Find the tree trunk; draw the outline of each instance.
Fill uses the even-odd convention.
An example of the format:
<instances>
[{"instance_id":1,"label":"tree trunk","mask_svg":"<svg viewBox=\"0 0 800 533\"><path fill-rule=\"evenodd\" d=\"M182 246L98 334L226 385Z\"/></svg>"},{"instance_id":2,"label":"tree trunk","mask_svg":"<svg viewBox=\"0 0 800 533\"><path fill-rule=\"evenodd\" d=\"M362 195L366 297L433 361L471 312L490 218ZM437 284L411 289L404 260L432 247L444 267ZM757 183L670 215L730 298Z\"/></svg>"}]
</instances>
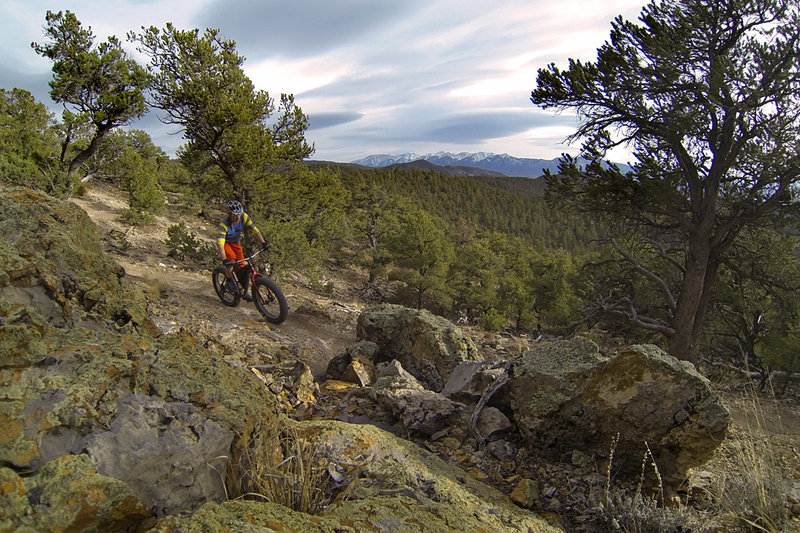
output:
<instances>
[{"instance_id":1,"label":"tree trunk","mask_svg":"<svg viewBox=\"0 0 800 533\"><path fill-rule=\"evenodd\" d=\"M697 342L702 330L702 325L711 289L716 272L716 268L711 267L710 260L711 254L710 239L706 232L698 232L691 236L688 245L686 264L686 269L674 316L671 324L674 334L670 336L668 343L669 353L679 359L689 361L696 364L698 360Z\"/></svg>"},{"instance_id":2,"label":"tree trunk","mask_svg":"<svg viewBox=\"0 0 800 533\"><path fill-rule=\"evenodd\" d=\"M108 123L97 126L97 130L88 147L77 154L70 163L66 174L70 177L74 176L74 175L83 163L96 152L100 145L102 138L113 128L113 124Z\"/></svg>"}]
</instances>

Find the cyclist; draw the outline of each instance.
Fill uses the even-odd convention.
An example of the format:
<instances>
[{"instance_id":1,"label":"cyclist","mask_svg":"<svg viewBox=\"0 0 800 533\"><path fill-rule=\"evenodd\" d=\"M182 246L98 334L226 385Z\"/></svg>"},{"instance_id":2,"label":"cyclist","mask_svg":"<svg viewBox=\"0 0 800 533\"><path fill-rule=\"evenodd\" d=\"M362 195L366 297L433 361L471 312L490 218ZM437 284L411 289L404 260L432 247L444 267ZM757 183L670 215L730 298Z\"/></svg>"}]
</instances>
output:
<instances>
[{"instance_id":1,"label":"cyclist","mask_svg":"<svg viewBox=\"0 0 800 533\"><path fill-rule=\"evenodd\" d=\"M220 221L217 232L217 240L219 255L226 267L226 288L231 292L237 292L236 284L232 278L233 268L237 261L241 261L244 257L241 245L241 235L245 227L249 229L262 244L262 249L267 249L267 244L260 232L251 219L244 211L242 204L236 200L232 200L227 203L228 214ZM249 293L250 276L248 271L241 266L235 268L244 292L243 296L246 301L253 301Z\"/></svg>"}]
</instances>

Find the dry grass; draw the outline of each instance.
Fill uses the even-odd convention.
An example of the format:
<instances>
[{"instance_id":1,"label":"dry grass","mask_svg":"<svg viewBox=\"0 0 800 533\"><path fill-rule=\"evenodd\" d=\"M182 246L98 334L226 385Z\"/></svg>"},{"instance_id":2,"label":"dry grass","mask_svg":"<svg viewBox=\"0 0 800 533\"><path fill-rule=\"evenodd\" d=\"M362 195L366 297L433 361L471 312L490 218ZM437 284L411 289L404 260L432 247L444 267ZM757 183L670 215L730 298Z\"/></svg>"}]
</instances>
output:
<instances>
[{"instance_id":1,"label":"dry grass","mask_svg":"<svg viewBox=\"0 0 800 533\"><path fill-rule=\"evenodd\" d=\"M713 490L720 515L734 518L734 525L739 531L776 533L784 531L789 519L785 501L789 489L780 459L781 455L770 440L766 429L764 409L754 387L747 393L748 410L749 414L744 423L746 427L740 429L735 439L729 439L724 446L721 462L721 473Z\"/></svg>"},{"instance_id":2,"label":"dry grass","mask_svg":"<svg viewBox=\"0 0 800 533\"><path fill-rule=\"evenodd\" d=\"M600 530L630 533L679 533L690 530L687 525L694 520L686 507L670 508L664 506L664 493L662 479L653 455L647 442L645 442L645 450L642 460L640 477L636 490L628 491L613 487L611 474L616 446L619 435L611 443L606 480L605 502L602 508L603 523ZM646 475L651 467L658 487L653 495L644 494L644 484Z\"/></svg>"},{"instance_id":3,"label":"dry grass","mask_svg":"<svg viewBox=\"0 0 800 533\"><path fill-rule=\"evenodd\" d=\"M326 468L315 463L315 455L313 445L290 428L268 433L257 432L244 443L244 451L238 459L229 464L226 482L227 498L259 499L280 504L291 509L311 514L317 513L332 499L328 487L328 476Z\"/></svg>"}]
</instances>

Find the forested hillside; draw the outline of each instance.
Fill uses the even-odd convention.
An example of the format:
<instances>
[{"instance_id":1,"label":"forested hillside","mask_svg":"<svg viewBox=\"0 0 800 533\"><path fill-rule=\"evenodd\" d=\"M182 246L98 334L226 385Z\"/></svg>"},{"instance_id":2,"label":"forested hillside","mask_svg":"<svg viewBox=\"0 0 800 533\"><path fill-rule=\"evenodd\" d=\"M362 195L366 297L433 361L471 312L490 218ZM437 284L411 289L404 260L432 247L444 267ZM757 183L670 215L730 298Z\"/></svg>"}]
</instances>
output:
<instances>
[{"instance_id":1,"label":"forested hillside","mask_svg":"<svg viewBox=\"0 0 800 533\"><path fill-rule=\"evenodd\" d=\"M408 199L423 209L455 226L460 223L467 223L480 232L500 232L519 239L541 250L565 249L575 254L597 249L598 230L592 221L548 206L544 196L546 185L543 179L475 176L454 176L443 173L413 169L371 169L348 166L329 166L319 164L311 166L320 170L327 169L334 172L348 190L356 190L367 187L376 187L393 196Z\"/></svg>"}]
</instances>

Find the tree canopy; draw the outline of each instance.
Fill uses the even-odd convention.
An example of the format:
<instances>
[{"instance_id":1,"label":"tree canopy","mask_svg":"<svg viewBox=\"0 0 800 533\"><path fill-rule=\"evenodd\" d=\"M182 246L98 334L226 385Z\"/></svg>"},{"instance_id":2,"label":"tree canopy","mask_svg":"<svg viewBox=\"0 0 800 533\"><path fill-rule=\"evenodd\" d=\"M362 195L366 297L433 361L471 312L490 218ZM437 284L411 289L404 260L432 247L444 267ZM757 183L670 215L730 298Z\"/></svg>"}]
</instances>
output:
<instances>
[{"instance_id":1,"label":"tree canopy","mask_svg":"<svg viewBox=\"0 0 800 533\"><path fill-rule=\"evenodd\" d=\"M626 316L639 326L666 336L672 355L695 361L696 349L720 270L743 230L791 212L793 188L800 179L800 60L798 3L786 0L667 0L645 6L638 24L618 18L613 23L609 40L599 49L596 62L571 61L563 70L554 65L540 70L531 102L544 108L575 109L582 121L572 138L583 140L584 154L596 161L583 172L567 157L560 174L549 179L558 199L621 223L617 229L635 233L637 238L615 241L619 259L662 299L657 312L649 313L641 299L620 284L606 286L602 310ZM608 148L629 144L637 161L628 175L599 165ZM626 248L625 242L636 242L636 249Z\"/></svg>"},{"instance_id":2,"label":"tree canopy","mask_svg":"<svg viewBox=\"0 0 800 533\"><path fill-rule=\"evenodd\" d=\"M50 193L60 193L62 184L53 165L57 151L57 138L51 126L52 117L43 103L37 102L30 92L16 88L12 90L0 89L0 174L6 180L12 183L37 187Z\"/></svg>"},{"instance_id":3,"label":"tree canopy","mask_svg":"<svg viewBox=\"0 0 800 533\"><path fill-rule=\"evenodd\" d=\"M55 13L48 11L46 17L45 35L50 39L44 44L32 43L33 50L53 61L53 79L50 83L52 100L64 104L66 112L65 123L91 123L90 141L67 161L63 158L68 152L65 145L62 151L62 164L69 176L75 175L80 167L98 148L100 141L109 131L143 115L147 110L143 92L148 84L148 77L144 68L127 56L118 39L112 35L107 41L95 46L91 28L84 28L74 14L69 11ZM70 136L66 134L67 144Z\"/></svg>"},{"instance_id":4,"label":"tree canopy","mask_svg":"<svg viewBox=\"0 0 800 533\"><path fill-rule=\"evenodd\" d=\"M182 159L201 170L216 169L232 193L247 204L252 197L254 185L288 162L298 161L312 154L314 149L304 141L304 133L308 125L308 119L295 104L293 95L282 95L278 104L264 90L257 90L241 68L245 58L237 53L234 41L224 39L218 30L210 29L201 34L198 30L180 30L168 23L163 30L153 27L145 28L140 35L130 34L129 38L138 41L140 50L150 57L149 71L153 82L149 100L152 106L164 112L161 121L182 127L187 142L181 154Z\"/></svg>"}]
</instances>

